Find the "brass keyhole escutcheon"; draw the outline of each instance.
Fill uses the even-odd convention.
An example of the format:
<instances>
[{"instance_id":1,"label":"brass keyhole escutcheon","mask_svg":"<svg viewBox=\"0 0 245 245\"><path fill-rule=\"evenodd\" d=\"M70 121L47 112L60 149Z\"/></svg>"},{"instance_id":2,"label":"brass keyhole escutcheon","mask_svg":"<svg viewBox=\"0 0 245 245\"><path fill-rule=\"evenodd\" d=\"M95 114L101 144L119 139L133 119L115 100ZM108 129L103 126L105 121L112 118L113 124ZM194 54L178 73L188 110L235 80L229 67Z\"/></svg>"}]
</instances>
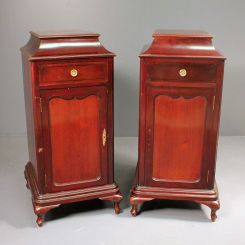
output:
<instances>
[{"instance_id":1,"label":"brass keyhole escutcheon","mask_svg":"<svg viewBox=\"0 0 245 245\"><path fill-rule=\"evenodd\" d=\"M72 77L76 77L78 75L78 71L76 69L72 69L70 72L70 74Z\"/></svg>"},{"instance_id":2,"label":"brass keyhole escutcheon","mask_svg":"<svg viewBox=\"0 0 245 245\"><path fill-rule=\"evenodd\" d=\"M106 130L104 127L102 135L102 140L103 146L105 146L107 138Z\"/></svg>"},{"instance_id":3,"label":"brass keyhole escutcheon","mask_svg":"<svg viewBox=\"0 0 245 245\"><path fill-rule=\"evenodd\" d=\"M179 74L181 77L185 77L187 74L187 73L186 69L181 69L179 70Z\"/></svg>"}]
</instances>

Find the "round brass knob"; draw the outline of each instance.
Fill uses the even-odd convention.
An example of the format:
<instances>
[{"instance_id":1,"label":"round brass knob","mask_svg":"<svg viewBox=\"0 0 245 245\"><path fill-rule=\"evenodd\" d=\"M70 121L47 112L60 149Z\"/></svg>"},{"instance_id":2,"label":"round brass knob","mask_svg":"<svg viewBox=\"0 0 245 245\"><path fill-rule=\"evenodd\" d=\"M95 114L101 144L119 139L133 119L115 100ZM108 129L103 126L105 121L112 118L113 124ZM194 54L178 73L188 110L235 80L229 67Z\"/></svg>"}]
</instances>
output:
<instances>
[{"instance_id":1,"label":"round brass knob","mask_svg":"<svg viewBox=\"0 0 245 245\"><path fill-rule=\"evenodd\" d=\"M41 147L39 148L38 149L39 154L40 153L43 152L43 148Z\"/></svg>"},{"instance_id":2,"label":"round brass knob","mask_svg":"<svg viewBox=\"0 0 245 245\"><path fill-rule=\"evenodd\" d=\"M78 75L78 71L76 69L72 69L70 72L70 74L72 77L76 77Z\"/></svg>"},{"instance_id":3,"label":"round brass knob","mask_svg":"<svg viewBox=\"0 0 245 245\"><path fill-rule=\"evenodd\" d=\"M187 74L187 73L186 69L181 69L179 70L179 74L181 77L185 77Z\"/></svg>"}]
</instances>

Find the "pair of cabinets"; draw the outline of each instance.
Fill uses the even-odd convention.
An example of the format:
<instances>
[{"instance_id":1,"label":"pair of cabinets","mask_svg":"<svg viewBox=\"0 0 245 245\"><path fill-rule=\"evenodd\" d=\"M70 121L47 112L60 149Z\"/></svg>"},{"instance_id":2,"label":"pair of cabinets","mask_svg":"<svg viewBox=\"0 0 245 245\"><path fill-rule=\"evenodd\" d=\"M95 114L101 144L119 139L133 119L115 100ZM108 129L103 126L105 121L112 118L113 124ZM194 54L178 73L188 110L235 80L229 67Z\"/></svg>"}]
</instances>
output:
<instances>
[{"instance_id":1,"label":"pair of cabinets","mask_svg":"<svg viewBox=\"0 0 245 245\"><path fill-rule=\"evenodd\" d=\"M113 54L104 48L99 41L99 35L94 33L31 33L30 40L22 51L29 154L29 161L25 169L25 176L27 180L27 187L31 189L34 211L37 216L37 224L42 226L44 213L64 203L87 200L96 198L113 201L116 214L120 212L119 202L122 198L119 188L114 181L113 166ZM181 56L171 56L176 50L177 45L172 41L178 39L178 43L184 42L189 48L191 42L200 44L200 39L204 41L204 45L211 45L210 37L205 34L188 34L178 33L170 36L163 32L157 32L151 46L141 54L141 64L139 144L139 158L134 185L131 191L130 202L132 206L131 212L134 217L137 213L137 204L156 198L192 200L211 206L212 212L212 220L216 217L215 213L219 206L217 190L215 183L215 159L220 107L223 69L223 56L208 52L205 57L195 57L195 53L191 54L195 59L191 58L189 53L185 54L181 48ZM169 47L169 42L174 49L159 50L159 47ZM199 56L204 54L199 52Z\"/></svg>"}]
</instances>

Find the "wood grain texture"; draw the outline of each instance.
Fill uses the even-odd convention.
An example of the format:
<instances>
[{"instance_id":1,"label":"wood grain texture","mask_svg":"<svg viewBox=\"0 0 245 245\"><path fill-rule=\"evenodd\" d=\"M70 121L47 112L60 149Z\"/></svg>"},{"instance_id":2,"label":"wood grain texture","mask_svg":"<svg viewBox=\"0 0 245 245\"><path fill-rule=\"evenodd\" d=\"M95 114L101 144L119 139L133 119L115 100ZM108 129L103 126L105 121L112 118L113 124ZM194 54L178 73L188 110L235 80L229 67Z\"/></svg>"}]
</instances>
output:
<instances>
[{"instance_id":1,"label":"wood grain texture","mask_svg":"<svg viewBox=\"0 0 245 245\"><path fill-rule=\"evenodd\" d=\"M26 45L21 49L22 53L27 55L29 60L33 61L50 60L65 59L86 58L109 57L115 56L115 54L107 50L101 43L99 39L99 35L95 33L89 33L79 32L78 34L69 32L70 33L52 32L34 32L30 31L31 36L30 39Z\"/></svg>"},{"instance_id":2,"label":"wood grain texture","mask_svg":"<svg viewBox=\"0 0 245 245\"><path fill-rule=\"evenodd\" d=\"M108 80L107 67L107 63L105 62L91 62L77 61L79 62L59 63L40 64L39 68L40 82L41 86L43 84L50 83L48 84L55 83L62 83L69 81L75 83L73 82L78 82L84 80L90 80L90 83L97 80ZM77 69L77 75L78 76L72 77L70 73L73 69Z\"/></svg>"},{"instance_id":3,"label":"wood grain texture","mask_svg":"<svg viewBox=\"0 0 245 245\"><path fill-rule=\"evenodd\" d=\"M159 30L153 34L153 42L143 50L140 56L140 100L138 162L133 186L130 199L132 206L131 214L137 216L137 204L154 199L161 199L190 200L204 204L211 208L211 218L215 221L217 210L219 206L217 186L215 184L215 172L221 101L224 63L224 56L213 47L211 35L203 31ZM185 75L181 76L180 69L185 69Z\"/></svg>"},{"instance_id":4,"label":"wood grain texture","mask_svg":"<svg viewBox=\"0 0 245 245\"><path fill-rule=\"evenodd\" d=\"M190 181L197 181L200 177L201 167L202 163L203 141L205 127L206 109L206 101L204 97L195 97L191 99L185 99L182 97L176 99L166 96L160 95L155 100L154 136L153 149L153 171L152 178L157 181L163 179L175 181L183 180Z\"/></svg>"},{"instance_id":5,"label":"wood grain texture","mask_svg":"<svg viewBox=\"0 0 245 245\"><path fill-rule=\"evenodd\" d=\"M93 181L101 178L101 161L100 157L101 133L99 122L99 98L94 95L81 99L66 100L59 98L54 98L49 101L50 123L52 155L52 168L54 185L66 185L83 181Z\"/></svg>"},{"instance_id":6,"label":"wood grain texture","mask_svg":"<svg viewBox=\"0 0 245 245\"><path fill-rule=\"evenodd\" d=\"M212 107L215 96L215 88L202 88L190 87L186 88L176 87L155 87L147 86L146 95L147 100L145 129L146 131L146 140L144 166L145 173L144 178L144 185L157 186L162 186L174 188L207 188L209 182L208 173L213 169L213 165L209 157L210 146L209 141L211 136L209 130L213 123L213 109ZM191 153L193 145L192 142L195 139L201 139L194 132L200 132L194 128L195 124L188 128L185 121L192 117L203 129L203 135L199 146L199 163L192 163L192 167L197 165L197 169L200 169L200 174L198 179L163 179L153 177L153 171L154 149L156 146L156 139L161 140L158 143L164 144L164 147L169 147L170 144L172 148L168 151L160 145L159 146L156 152L162 161L168 160L169 156L173 161L181 160L174 169L173 167L171 174L174 176L179 173L178 164L183 165L188 165L192 160L193 154L180 156L184 149L180 147L185 145L185 152ZM196 108L194 111L190 111L192 107L192 102L198 99L205 101L205 107L200 109L203 111L202 120L198 119L199 112ZM169 98L170 102L166 101L166 105L176 105L165 109L165 103L162 103L157 114L156 101L160 98L165 98ZM156 117L160 117L160 121L162 119L163 124L158 126L158 132L155 131L155 122ZM187 144L183 144L183 137L189 135ZM164 111L171 114L169 115L161 116ZM162 169L163 162L159 162L159 165ZM164 131L167 134L162 138ZM166 132L167 126L170 129ZM168 133L171 129L171 135ZM192 170L184 170L191 172ZM193 120L191 123L195 123ZM197 115L194 114L195 111Z\"/></svg>"},{"instance_id":7,"label":"wood grain texture","mask_svg":"<svg viewBox=\"0 0 245 245\"><path fill-rule=\"evenodd\" d=\"M122 196L118 186L116 183L109 184L95 187L80 189L76 189L68 191L62 191L54 193L48 193L40 194L39 190L34 172L33 166L29 161L25 168L24 174L27 181L27 185L29 186L32 196L32 201L34 212L37 216L36 222L38 226L42 226L44 222L44 215L50 210L59 206L63 204L88 200L94 199L109 200L119 204L123 197ZM119 207L118 205L115 209L116 214L117 212Z\"/></svg>"},{"instance_id":8,"label":"wood grain texture","mask_svg":"<svg viewBox=\"0 0 245 245\"><path fill-rule=\"evenodd\" d=\"M164 62L160 62L160 60L152 62L148 64L147 71L149 78L147 78L151 81L176 81L207 82L215 82L215 77L217 65L211 63L210 64L196 63L189 63L184 61L182 62L178 61L178 62L174 61ZM187 72L186 76L180 76L179 71L184 68Z\"/></svg>"},{"instance_id":9,"label":"wood grain texture","mask_svg":"<svg viewBox=\"0 0 245 245\"><path fill-rule=\"evenodd\" d=\"M132 206L131 213L134 217L138 215L138 205L143 203L149 201L156 199L171 200L184 200L193 201L197 203L206 205L211 209L210 218L211 216L211 221L215 221L217 217L216 212L220 208L220 204L218 194L218 190L215 182L214 187L212 190L206 189L196 189L174 188L161 188L157 187L139 186L135 186L131 191L130 199L130 203Z\"/></svg>"},{"instance_id":10,"label":"wood grain texture","mask_svg":"<svg viewBox=\"0 0 245 245\"><path fill-rule=\"evenodd\" d=\"M42 114L43 136L44 145L43 149L45 162L45 190L48 192L53 192L65 190L70 190L78 188L85 188L108 183L110 174L108 170L110 162L109 157L109 143L102 146L103 142L102 136L104 129L110 132L107 125L109 120L108 115L108 105L109 101L107 97L109 92L108 88L104 86L91 86L84 88L77 88L41 90L42 104ZM62 172L63 178L70 178L70 183L56 183L55 178L56 170L69 172ZM63 107L55 106L56 110L53 116L54 122L51 118L52 114L52 102L57 100L62 103ZM73 170L81 170L87 168L83 173L77 173ZM91 170L96 171L93 174L96 178L87 178L92 175ZM54 162L54 160L60 160L60 163ZM68 168L69 164L74 168ZM67 141L63 138L67 136ZM90 162L90 166L85 166ZM85 179L81 179L82 175ZM60 158L61 155L65 158ZM72 175L75 179L72 180ZM92 131L85 131L89 129ZM88 169L90 173L88 176Z\"/></svg>"},{"instance_id":11,"label":"wood grain texture","mask_svg":"<svg viewBox=\"0 0 245 245\"><path fill-rule=\"evenodd\" d=\"M28 136L29 160L24 171L28 186L32 194L34 211L37 216L37 223L40 227L44 221L44 214L53 208L66 203L99 198L113 201L115 212L120 213L119 203L122 198L119 188L114 182L113 121L113 60L114 54L105 49L99 40L99 35L95 33L85 33L81 32L75 33L68 32L64 33L37 33L31 32L31 37L26 46L22 48L23 68ZM76 69L77 73L74 77L70 74L72 69ZM106 132L103 145L102 132Z\"/></svg>"},{"instance_id":12,"label":"wood grain texture","mask_svg":"<svg viewBox=\"0 0 245 245\"><path fill-rule=\"evenodd\" d=\"M144 49L140 56L141 57L165 57L176 58L180 57L184 58L213 59L211 58L217 59L224 60L225 58L219 51L215 49L212 43L212 35L206 32L201 31L177 30L158 30L153 33L153 40L151 44Z\"/></svg>"}]
</instances>

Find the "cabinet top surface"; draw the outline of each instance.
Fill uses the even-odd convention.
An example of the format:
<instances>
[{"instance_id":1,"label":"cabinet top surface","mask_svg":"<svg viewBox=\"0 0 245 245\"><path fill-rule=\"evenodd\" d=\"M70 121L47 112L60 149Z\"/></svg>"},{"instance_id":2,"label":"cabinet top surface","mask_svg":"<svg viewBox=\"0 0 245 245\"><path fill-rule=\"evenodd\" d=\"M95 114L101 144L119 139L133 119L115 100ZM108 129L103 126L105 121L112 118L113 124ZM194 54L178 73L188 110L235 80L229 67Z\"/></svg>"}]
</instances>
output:
<instances>
[{"instance_id":1,"label":"cabinet top surface","mask_svg":"<svg viewBox=\"0 0 245 245\"><path fill-rule=\"evenodd\" d=\"M97 37L101 36L97 33L90 32L86 31L78 30L65 30L63 31L55 31L57 32L51 31L30 31L30 34L37 37L38 38L42 39L43 38L48 38L46 39L53 38L68 38L85 37Z\"/></svg>"},{"instance_id":2,"label":"cabinet top surface","mask_svg":"<svg viewBox=\"0 0 245 245\"><path fill-rule=\"evenodd\" d=\"M36 60L64 59L73 58L98 57L111 57L115 56L113 52L108 51L101 43L99 39L100 34L92 32L80 31L69 30L67 31L62 31L56 32L48 31L36 32L32 31L30 32L31 36L29 42L25 46L21 48L23 54L27 55L28 59L33 61Z\"/></svg>"},{"instance_id":3,"label":"cabinet top surface","mask_svg":"<svg viewBox=\"0 0 245 245\"><path fill-rule=\"evenodd\" d=\"M215 49L212 42L213 36L207 32L196 30L157 30L152 35L153 39L152 43L144 49L140 55L140 57L163 57L169 58L167 57L174 58L194 58L225 59L225 58L219 51Z\"/></svg>"},{"instance_id":4,"label":"cabinet top surface","mask_svg":"<svg viewBox=\"0 0 245 245\"><path fill-rule=\"evenodd\" d=\"M197 30L174 30L158 29L160 30L156 30L153 34L153 37L177 37L197 37L204 38L202 37L212 38L212 35L205 31Z\"/></svg>"}]
</instances>

